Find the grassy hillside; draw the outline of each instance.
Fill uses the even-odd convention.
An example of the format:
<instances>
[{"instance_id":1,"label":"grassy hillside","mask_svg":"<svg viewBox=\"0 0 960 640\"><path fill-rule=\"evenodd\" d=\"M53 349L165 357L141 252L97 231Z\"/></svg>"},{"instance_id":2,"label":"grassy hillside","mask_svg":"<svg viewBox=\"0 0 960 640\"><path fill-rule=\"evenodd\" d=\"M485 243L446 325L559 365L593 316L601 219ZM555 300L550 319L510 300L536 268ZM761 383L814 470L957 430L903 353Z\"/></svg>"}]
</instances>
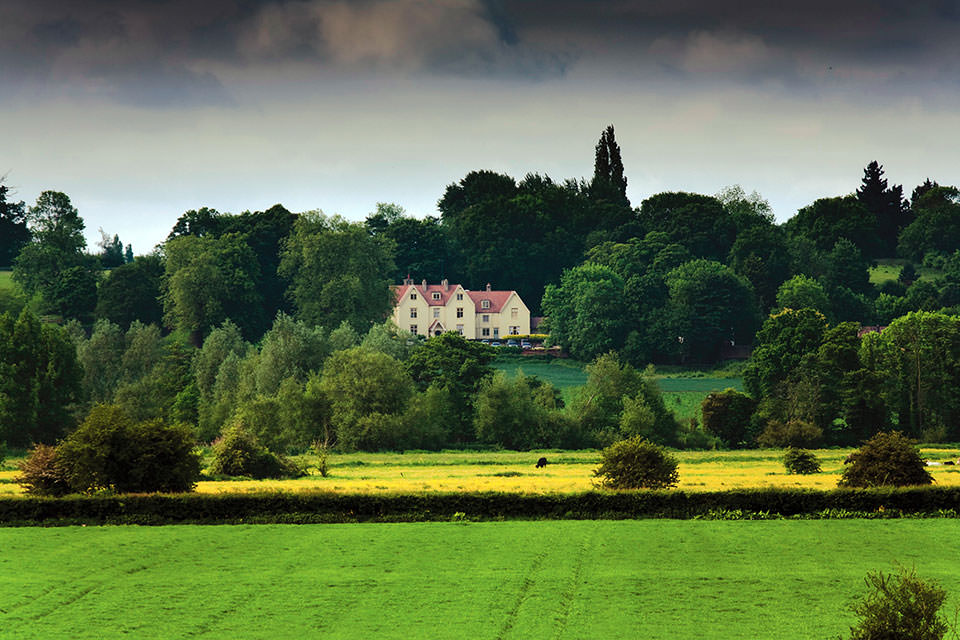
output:
<instances>
[{"instance_id":1,"label":"grassy hillside","mask_svg":"<svg viewBox=\"0 0 960 640\"><path fill-rule=\"evenodd\" d=\"M870 282L875 285L879 285L886 281L897 279L906 260L898 259L881 259L877 261L877 266L870 269ZM941 275L941 271L918 265L914 265L917 271L918 279L923 280L932 280Z\"/></svg>"},{"instance_id":2,"label":"grassy hillside","mask_svg":"<svg viewBox=\"0 0 960 640\"><path fill-rule=\"evenodd\" d=\"M5 289L11 289L16 286L12 279L12 271L8 270L0 270L0 290Z\"/></svg>"},{"instance_id":3,"label":"grassy hillside","mask_svg":"<svg viewBox=\"0 0 960 640\"><path fill-rule=\"evenodd\" d=\"M858 521L594 521L253 526L86 527L0 530L0 627L4 638L282 638L635 638L680 640L690 638L823 638L845 633L853 621L848 604L864 591L863 578L868 570L891 571L897 562L939 582L951 595L944 610L952 610L960 594L960 556L954 520L862 520Z\"/></svg>"}]
</instances>

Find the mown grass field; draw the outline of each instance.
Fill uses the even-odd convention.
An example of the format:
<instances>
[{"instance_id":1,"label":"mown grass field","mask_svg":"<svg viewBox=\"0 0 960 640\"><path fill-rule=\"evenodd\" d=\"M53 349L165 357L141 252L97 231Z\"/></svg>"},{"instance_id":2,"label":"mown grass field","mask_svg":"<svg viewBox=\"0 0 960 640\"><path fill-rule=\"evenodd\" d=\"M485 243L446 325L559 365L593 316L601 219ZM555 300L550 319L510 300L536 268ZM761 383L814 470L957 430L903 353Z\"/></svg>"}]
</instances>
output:
<instances>
[{"instance_id":1,"label":"mown grass field","mask_svg":"<svg viewBox=\"0 0 960 640\"><path fill-rule=\"evenodd\" d=\"M67 638L456 638L643 638L647 639L726 638L824 639L847 632L854 619L848 605L865 591L863 579L868 570L892 570L897 562L941 583L951 596L945 608L951 611L960 593L960 540L954 520L860 521L593 521L256 526L78 527L0 530L0 636L6 639Z\"/></svg>"},{"instance_id":2,"label":"mown grass field","mask_svg":"<svg viewBox=\"0 0 960 640\"><path fill-rule=\"evenodd\" d=\"M15 284L12 279L12 272L9 270L0 270L0 289L6 289L13 288Z\"/></svg>"},{"instance_id":3,"label":"mown grass field","mask_svg":"<svg viewBox=\"0 0 960 640\"><path fill-rule=\"evenodd\" d=\"M477 452L464 451L433 453L424 452L335 454L329 458L330 474L324 478L313 468L310 476L287 480L211 480L198 482L197 491L204 493L244 493L276 490L291 491L329 491L341 493L414 493L495 491L529 493L572 493L593 489L593 470L598 467L599 452L587 451ZM679 464L679 488L692 491L715 491L729 489L780 487L791 488L831 489L836 487L848 449L815 450L822 463L823 472L812 475L790 475L785 472L779 450L709 451L675 452ZM929 467L938 486L960 486L960 465ZM0 496L19 495L22 489L13 480L16 473L13 459L0 474ZM924 454L929 460L943 461L960 459L960 448L922 448ZM535 463L543 455L551 463L544 469L535 469ZM315 457L303 456L304 463L315 464Z\"/></svg>"}]
</instances>

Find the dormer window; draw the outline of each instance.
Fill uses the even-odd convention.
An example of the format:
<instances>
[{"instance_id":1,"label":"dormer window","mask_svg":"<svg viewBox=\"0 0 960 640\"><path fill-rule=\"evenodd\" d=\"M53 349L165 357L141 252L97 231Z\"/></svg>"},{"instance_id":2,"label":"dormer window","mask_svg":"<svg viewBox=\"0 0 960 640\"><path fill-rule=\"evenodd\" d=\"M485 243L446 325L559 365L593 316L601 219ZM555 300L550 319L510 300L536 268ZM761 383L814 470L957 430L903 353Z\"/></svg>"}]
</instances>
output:
<instances>
[{"instance_id":1,"label":"dormer window","mask_svg":"<svg viewBox=\"0 0 960 640\"><path fill-rule=\"evenodd\" d=\"M439 300L441 299L441 295L439 292L436 292L432 293L432 299L435 300Z\"/></svg>"},{"instance_id":2,"label":"dormer window","mask_svg":"<svg viewBox=\"0 0 960 640\"><path fill-rule=\"evenodd\" d=\"M489 309L491 305L490 300L481 300L481 308L484 309Z\"/></svg>"}]
</instances>

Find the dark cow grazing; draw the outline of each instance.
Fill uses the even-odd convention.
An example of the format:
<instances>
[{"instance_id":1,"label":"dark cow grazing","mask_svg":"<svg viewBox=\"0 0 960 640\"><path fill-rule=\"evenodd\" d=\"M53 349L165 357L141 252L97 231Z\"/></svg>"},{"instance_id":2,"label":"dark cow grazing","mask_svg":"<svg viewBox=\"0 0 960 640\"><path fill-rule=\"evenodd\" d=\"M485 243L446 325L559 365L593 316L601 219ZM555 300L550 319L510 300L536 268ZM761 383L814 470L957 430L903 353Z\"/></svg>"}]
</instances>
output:
<instances>
[{"instance_id":1,"label":"dark cow grazing","mask_svg":"<svg viewBox=\"0 0 960 640\"><path fill-rule=\"evenodd\" d=\"M547 459L544 457L540 457L536 464L536 468L541 468L545 467L548 463Z\"/></svg>"}]
</instances>

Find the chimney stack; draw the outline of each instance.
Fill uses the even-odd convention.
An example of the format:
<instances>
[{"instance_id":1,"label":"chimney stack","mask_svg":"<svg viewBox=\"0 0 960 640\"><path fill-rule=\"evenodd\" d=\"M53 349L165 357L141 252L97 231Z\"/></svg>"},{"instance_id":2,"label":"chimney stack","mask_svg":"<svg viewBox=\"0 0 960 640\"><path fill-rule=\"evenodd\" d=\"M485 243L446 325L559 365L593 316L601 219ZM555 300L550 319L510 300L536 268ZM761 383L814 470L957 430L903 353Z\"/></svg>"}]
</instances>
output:
<instances>
[{"instance_id":1,"label":"chimney stack","mask_svg":"<svg viewBox=\"0 0 960 640\"><path fill-rule=\"evenodd\" d=\"M445 278L444 278L441 283L445 292L449 290L449 281Z\"/></svg>"},{"instance_id":2,"label":"chimney stack","mask_svg":"<svg viewBox=\"0 0 960 640\"><path fill-rule=\"evenodd\" d=\"M491 291L491 285L492 284L488 283L486 285L486 291Z\"/></svg>"},{"instance_id":3,"label":"chimney stack","mask_svg":"<svg viewBox=\"0 0 960 640\"><path fill-rule=\"evenodd\" d=\"M427 287L427 281L428 280L424 279L422 281L422 287L425 291Z\"/></svg>"}]
</instances>

